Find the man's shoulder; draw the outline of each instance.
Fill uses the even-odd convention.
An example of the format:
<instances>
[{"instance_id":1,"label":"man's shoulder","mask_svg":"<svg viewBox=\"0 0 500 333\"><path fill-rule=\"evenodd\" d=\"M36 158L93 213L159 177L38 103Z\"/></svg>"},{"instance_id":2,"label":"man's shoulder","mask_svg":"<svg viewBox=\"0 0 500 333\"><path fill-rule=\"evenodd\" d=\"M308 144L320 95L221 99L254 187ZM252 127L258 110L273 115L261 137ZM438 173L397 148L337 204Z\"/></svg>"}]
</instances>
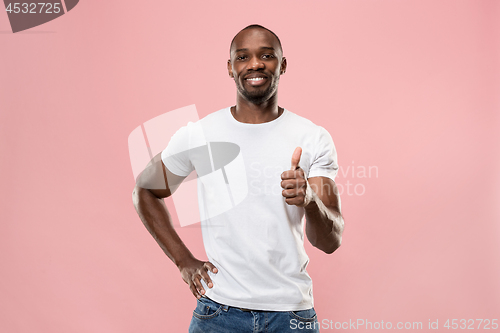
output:
<instances>
[{"instance_id":1,"label":"man's shoulder","mask_svg":"<svg viewBox=\"0 0 500 333\"><path fill-rule=\"evenodd\" d=\"M288 118L289 122L296 126L299 126L304 129L304 130L317 132L320 128L324 128L322 126L318 125L309 119L295 113L285 108L285 109L288 113Z\"/></svg>"},{"instance_id":2,"label":"man's shoulder","mask_svg":"<svg viewBox=\"0 0 500 333\"><path fill-rule=\"evenodd\" d=\"M225 107L217 111L210 113L202 118L197 122L199 122L203 124L217 122L221 121L221 120L227 116L227 114L229 107Z\"/></svg>"},{"instance_id":3,"label":"man's shoulder","mask_svg":"<svg viewBox=\"0 0 500 333\"><path fill-rule=\"evenodd\" d=\"M224 108L217 111L211 113L197 120L190 121L180 128L179 128L178 132L189 136L196 136L203 135L204 131L215 128L218 128L223 121L226 116L224 113L228 112L228 108Z\"/></svg>"},{"instance_id":4,"label":"man's shoulder","mask_svg":"<svg viewBox=\"0 0 500 333\"><path fill-rule=\"evenodd\" d=\"M331 134L328 129L323 126L319 125L308 119L304 117L297 114L291 112L288 110L290 118L289 126L294 129L295 133L302 136L304 140L311 143L315 145L320 145L324 144L331 145L333 144L333 139Z\"/></svg>"}]
</instances>

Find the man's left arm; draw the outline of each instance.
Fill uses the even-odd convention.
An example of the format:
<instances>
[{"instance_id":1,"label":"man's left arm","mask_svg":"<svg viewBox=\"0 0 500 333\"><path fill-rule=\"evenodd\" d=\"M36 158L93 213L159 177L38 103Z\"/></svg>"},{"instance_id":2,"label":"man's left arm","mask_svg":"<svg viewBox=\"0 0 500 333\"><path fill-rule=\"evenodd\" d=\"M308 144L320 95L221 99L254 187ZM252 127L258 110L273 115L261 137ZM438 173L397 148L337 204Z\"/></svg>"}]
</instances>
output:
<instances>
[{"instance_id":1,"label":"man's left arm","mask_svg":"<svg viewBox=\"0 0 500 333\"><path fill-rule=\"evenodd\" d=\"M282 180L281 185L283 189L282 194L287 204L304 207L306 218L306 235L311 244L326 253L331 254L340 246L344 227L344 220L341 213L340 206L340 200L337 187L334 181L327 177L313 177L306 179L304 171L298 166L301 156L302 150L299 146L293 153L291 170L283 172L281 176Z\"/></svg>"},{"instance_id":2,"label":"man's left arm","mask_svg":"<svg viewBox=\"0 0 500 333\"><path fill-rule=\"evenodd\" d=\"M341 245L342 235L344 228L344 220L340 208L340 200L337 187L335 183L332 179L325 177L313 177L308 179L305 186L308 186L311 192L311 201L304 207L306 218L306 235L311 244L326 253L331 254Z\"/></svg>"}]
</instances>

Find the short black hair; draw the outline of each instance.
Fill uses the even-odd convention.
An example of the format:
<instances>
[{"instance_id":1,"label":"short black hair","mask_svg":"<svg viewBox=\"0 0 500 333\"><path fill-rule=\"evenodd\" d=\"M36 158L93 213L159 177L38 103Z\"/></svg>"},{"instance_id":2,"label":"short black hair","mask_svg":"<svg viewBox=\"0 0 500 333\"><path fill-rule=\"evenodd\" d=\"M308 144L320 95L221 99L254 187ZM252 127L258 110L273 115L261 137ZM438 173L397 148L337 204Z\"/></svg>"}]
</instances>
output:
<instances>
[{"instance_id":1,"label":"short black hair","mask_svg":"<svg viewBox=\"0 0 500 333\"><path fill-rule=\"evenodd\" d=\"M283 52L281 42L279 38L274 32L267 28L261 25L257 24L252 24L240 30L233 38L230 45L230 54L234 43L234 41L237 35L241 32L245 30L258 28L266 30L275 36L277 40L282 54L283 54Z\"/></svg>"}]
</instances>

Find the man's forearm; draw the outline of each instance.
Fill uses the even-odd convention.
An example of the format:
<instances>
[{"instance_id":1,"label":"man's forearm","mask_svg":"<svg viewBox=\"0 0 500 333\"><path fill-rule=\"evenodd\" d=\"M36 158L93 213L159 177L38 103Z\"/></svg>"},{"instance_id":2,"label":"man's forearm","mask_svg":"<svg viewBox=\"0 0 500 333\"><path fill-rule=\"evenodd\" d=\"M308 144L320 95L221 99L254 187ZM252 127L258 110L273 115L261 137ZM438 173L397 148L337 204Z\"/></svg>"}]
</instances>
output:
<instances>
[{"instance_id":1,"label":"man's forearm","mask_svg":"<svg viewBox=\"0 0 500 333\"><path fill-rule=\"evenodd\" d=\"M133 202L137 213L147 229L165 253L178 267L185 261L194 259L194 257L179 237L172 224L171 217L163 200L158 198L148 190L139 187L135 187L133 193Z\"/></svg>"},{"instance_id":2,"label":"man's forearm","mask_svg":"<svg viewBox=\"0 0 500 333\"><path fill-rule=\"evenodd\" d=\"M344 221L340 212L334 209L326 207L316 194L317 193L313 193L314 200L309 203L305 208L306 222L306 235L312 245L329 254L334 252L339 247L341 243L344 226Z\"/></svg>"}]
</instances>

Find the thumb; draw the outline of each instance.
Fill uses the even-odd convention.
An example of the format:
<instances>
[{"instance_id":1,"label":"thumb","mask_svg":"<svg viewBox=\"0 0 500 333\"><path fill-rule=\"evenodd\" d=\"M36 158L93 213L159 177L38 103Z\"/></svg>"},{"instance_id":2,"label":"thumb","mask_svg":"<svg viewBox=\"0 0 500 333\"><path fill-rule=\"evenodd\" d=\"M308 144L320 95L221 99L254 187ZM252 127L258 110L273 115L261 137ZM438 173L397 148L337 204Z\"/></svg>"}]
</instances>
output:
<instances>
[{"instance_id":1,"label":"thumb","mask_svg":"<svg viewBox=\"0 0 500 333\"><path fill-rule=\"evenodd\" d=\"M301 147L297 147L294 151L291 161L291 170L296 170L299 164L302 151Z\"/></svg>"}]
</instances>

